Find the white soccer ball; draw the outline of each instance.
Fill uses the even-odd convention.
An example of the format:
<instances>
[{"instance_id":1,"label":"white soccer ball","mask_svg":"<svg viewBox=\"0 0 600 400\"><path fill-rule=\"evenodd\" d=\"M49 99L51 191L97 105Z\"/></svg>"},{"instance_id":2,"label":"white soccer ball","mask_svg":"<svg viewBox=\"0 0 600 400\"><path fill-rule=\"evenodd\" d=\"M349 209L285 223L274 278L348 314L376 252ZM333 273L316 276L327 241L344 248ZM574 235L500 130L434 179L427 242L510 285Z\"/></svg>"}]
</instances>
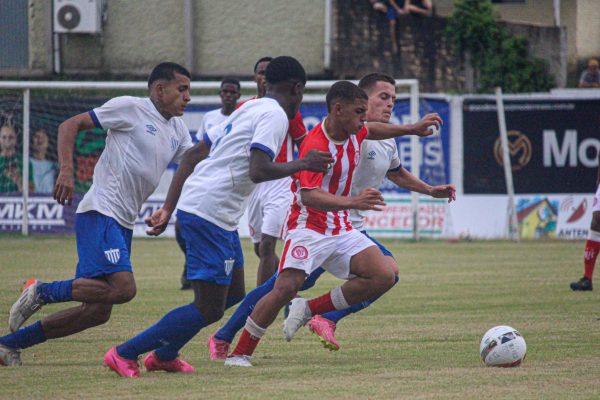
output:
<instances>
[{"instance_id":1,"label":"white soccer ball","mask_svg":"<svg viewBox=\"0 0 600 400\"><path fill-rule=\"evenodd\" d=\"M507 367L515 367L520 365L525 358L527 348L525 340L519 332L510 326L496 326L487 331L482 338L480 345L480 355L486 366Z\"/></svg>"}]
</instances>

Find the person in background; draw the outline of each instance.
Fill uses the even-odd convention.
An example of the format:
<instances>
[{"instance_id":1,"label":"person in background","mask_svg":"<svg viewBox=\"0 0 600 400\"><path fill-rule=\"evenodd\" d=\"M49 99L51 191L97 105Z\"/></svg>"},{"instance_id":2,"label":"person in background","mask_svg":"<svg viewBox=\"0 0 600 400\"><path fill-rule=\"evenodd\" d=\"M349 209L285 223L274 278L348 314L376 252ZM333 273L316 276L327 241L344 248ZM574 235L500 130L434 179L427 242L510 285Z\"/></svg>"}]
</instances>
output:
<instances>
[{"instance_id":1,"label":"person in background","mask_svg":"<svg viewBox=\"0 0 600 400\"><path fill-rule=\"evenodd\" d=\"M588 60L587 67L581 74L578 86L580 88L600 88L600 76L599 63L597 59L593 58Z\"/></svg>"},{"instance_id":2,"label":"person in background","mask_svg":"<svg viewBox=\"0 0 600 400\"><path fill-rule=\"evenodd\" d=\"M32 166L33 172L34 192L39 193L53 193L54 184L58 169L57 163L50 159L48 152L49 144L49 136L47 131L42 128L38 128L34 133L32 137L32 150L30 160Z\"/></svg>"},{"instance_id":3,"label":"person in background","mask_svg":"<svg viewBox=\"0 0 600 400\"><path fill-rule=\"evenodd\" d=\"M22 182L23 160L21 155L17 153L17 135L16 128L11 124L5 124L0 127L0 192L6 193L15 192L22 192ZM33 186L32 169L30 164L29 181L29 189L33 191Z\"/></svg>"}]
</instances>

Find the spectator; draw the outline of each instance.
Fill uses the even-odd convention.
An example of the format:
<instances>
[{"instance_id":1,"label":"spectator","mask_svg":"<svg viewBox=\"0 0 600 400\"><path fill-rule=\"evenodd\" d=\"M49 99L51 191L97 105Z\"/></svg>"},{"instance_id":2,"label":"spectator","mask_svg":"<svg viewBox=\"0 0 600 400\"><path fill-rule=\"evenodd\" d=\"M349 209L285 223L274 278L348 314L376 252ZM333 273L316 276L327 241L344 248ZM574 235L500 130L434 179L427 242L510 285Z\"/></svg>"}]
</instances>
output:
<instances>
[{"instance_id":1,"label":"spectator","mask_svg":"<svg viewBox=\"0 0 600 400\"><path fill-rule=\"evenodd\" d=\"M42 128L36 130L32 137L32 151L30 159L33 171L34 191L40 193L52 193L56 176L58 170L56 162L50 159L48 154L49 140L49 136L46 130Z\"/></svg>"},{"instance_id":2,"label":"spectator","mask_svg":"<svg viewBox=\"0 0 600 400\"><path fill-rule=\"evenodd\" d=\"M592 58L588 61L587 65L587 69L582 72L579 82L578 87L581 88L600 88L600 78L599 63L597 59Z\"/></svg>"},{"instance_id":3,"label":"spectator","mask_svg":"<svg viewBox=\"0 0 600 400\"><path fill-rule=\"evenodd\" d=\"M392 44L392 52L394 55L398 54L397 31L397 20L399 15L407 15L410 5L410 0L389 0L387 8L387 16L389 24L391 42Z\"/></svg>"},{"instance_id":4,"label":"spectator","mask_svg":"<svg viewBox=\"0 0 600 400\"><path fill-rule=\"evenodd\" d=\"M21 156L17 154L16 148L17 140L17 134L14 126L6 124L0 127L0 192L22 192L22 173L23 165ZM30 168L30 188L32 190L32 177Z\"/></svg>"}]
</instances>

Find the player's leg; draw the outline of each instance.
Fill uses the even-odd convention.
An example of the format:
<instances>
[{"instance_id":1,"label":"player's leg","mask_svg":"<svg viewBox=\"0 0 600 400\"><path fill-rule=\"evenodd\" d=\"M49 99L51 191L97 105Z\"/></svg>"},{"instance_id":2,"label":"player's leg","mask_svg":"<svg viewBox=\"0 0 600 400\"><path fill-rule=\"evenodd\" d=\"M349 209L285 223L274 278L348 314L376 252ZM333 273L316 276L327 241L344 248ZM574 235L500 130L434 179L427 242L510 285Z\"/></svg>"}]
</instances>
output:
<instances>
[{"instance_id":1,"label":"player's leg","mask_svg":"<svg viewBox=\"0 0 600 400\"><path fill-rule=\"evenodd\" d=\"M276 254L276 247L278 238L282 237L283 229L284 225L287 221L287 215L292 201L292 197L289 187L290 182L287 178L280 181L270 182L263 189L262 209L261 238L259 248L259 254L260 260L257 273L257 286L259 286L270 278L277 270L279 263L279 259Z\"/></svg>"},{"instance_id":2,"label":"player's leg","mask_svg":"<svg viewBox=\"0 0 600 400\"><path fill-rule=\"evenodd\" d=\"M599 196L597 192L596 196L593 215L589 233L585 246L584 257L584 276L579 281L573 282L570 285L571 289L575 291L589 291L593 290L592 279L597 257L600 251L600 212L598 202ZM600 186L598 191L600 192Z\"/></svg>"},{"instance_id":3,"label":"player's leg","mask_svg":"<svg viewBox=\"0 0 600 400\"><path fill-rule=\"evenodd\" d=\"M130 301L136 295L136 288L131 265L130 258L132 231L121 226L113 219L96 212L77 213L75 226L77 247L79 259L76 272L75 279L45 283L34 279L29 280L21 295L10 310L9 323L11 331L16 331L25 321L45 304L72 301L87 303L120 304ZM111 279L103 279L110 275Z\"/></svg>"},{"instance_id":4,"label":"player's leg","mask_svg":"<svg viewBox=\"0 0 600 400\"><path fill-rule=\"evenodd\" d=\"M308 324L310 330L319 336L325 348L332 350L339 350L339 344L334 336L338 321L347 316L367 308L381 296L375 297L352 305L348 308L341 310L337 310L326 313L322 315L316 315L312 317ZM381 251L386 257L385 259L389 269L393 270L396 276L395 283L399 281L398 274L398 266L392 254L383 245L363 231L362 233L378 246Z\"/></svg>"},{"instance_id":5,"label":"player's leg","mask_svg":"<svg viewBox=\"0 0 600 400\"><path fill-rule=\"evenodd\" d=\"M339 278L346 279L351 278L342 285L335 288L321 296L310 300L300 299L294 299L290 308L290 313L284 324L284 333L287 340L291 340L296 331L315 315L348 308L352 305L383 294L395 284L395 272L390 269L386 259L377 246L363 235L358 232L354 231L337 240L338 244L335 252L325 261L324 265L327 270Z\"/></svg>"},{"instance_id":6,"label":"player's leg","mask_svg":"<svg viewBox=\"0 0 600 400\"><path fill-rule=\"evenodd\" d=\"M259 263L257 273L257 286L261 285L269 279L276 271L279 263L279 259L276 254L276 250L277 238L264 233L263 233L258 247L259 259Z\"/></svg>"},{"instance_id":7,"label":"player's leg","mask_svg":"<svg viewBox=\"0 0 600 400\"><path fill-rule=\"evenodd\" d=\"M179 247L185 256L186 250L186 246L180 231L179 221L177 219L175 225L175 238L177 243ZM181 290L186 290L191 289L191 282L187 278L187 270L185 261L184 260L183 271L180 279L181 285Z\"/></svg>"}]
</instances>

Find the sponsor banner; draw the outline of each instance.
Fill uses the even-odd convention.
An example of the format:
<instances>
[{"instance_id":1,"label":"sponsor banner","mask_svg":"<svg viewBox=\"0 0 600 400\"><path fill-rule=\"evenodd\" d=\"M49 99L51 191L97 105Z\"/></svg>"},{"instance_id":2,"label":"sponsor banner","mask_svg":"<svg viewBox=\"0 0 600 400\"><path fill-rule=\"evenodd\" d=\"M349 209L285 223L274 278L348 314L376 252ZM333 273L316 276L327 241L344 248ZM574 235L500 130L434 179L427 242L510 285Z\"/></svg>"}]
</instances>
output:
<instances>
[{"instance_id":1,"label":"sponsor banner","mask_svg":"<svg viewBox=\"0 0 600 400\"><path fill-rule=\"evenodd\" d=\"M515 193L587 193L596 180L600 145L600 99L590 100L505 100L506 121ZM502 162L502 154L495 101L487 100L465 99L463 104L464 172L463 182L465 194L496 194L507 193Z\"/></svg>"},{"instance_id":2,"label":"sponsor banner","mask_svg":"<svg viewBox=\"0 0 600 400\"><path fill-rule=\"evenodd\" d=\"M76 207L67 206L63 206L57 203L53 198L46 195L34 195L29 198L28 208L29 230L30 234L72 234L74 231L74 216ZM0 233L20 233L24 214L23 203L22 198L20 194L3 194L0 198ZM74 201L77 204L81 198L76 194Z\"/></svg>"},{"instance_id":3,"label":"sponsor banner","mask_svg":"<svg viewBox=\"0 0 600 400\"><path fill-rule=\"evenodd\" d=\"M593 194L583 195L576 194L572 195L551 194L549 195L530 195L516 196L515 201L520 234L522 239L557 239L582 240L587 238L592 217L592 210ZM464 238L489 239L501 239L508 238L508 197L504 195L466 195L461 197L449 206L453 229L452 235Z\"/></svg>"},{"instance_id":4,"label":"sponsor banner","mask_svg":"<svg viewBox=\"0 0 600 400\"><path fill-rule=\"evenodd\" d=\"M385 197L386 206L381 212L371 211L366 213L364 228L373 236L382 237L409 238L413 238L413 223L414 219L411 198L409 195L394 194L387 194ZM419 235L429 237L439 237L446 236L449 225L447 201L443 199L421 198L418 206L419 210L418 217Z\"/></svg>"}]
</instances>

